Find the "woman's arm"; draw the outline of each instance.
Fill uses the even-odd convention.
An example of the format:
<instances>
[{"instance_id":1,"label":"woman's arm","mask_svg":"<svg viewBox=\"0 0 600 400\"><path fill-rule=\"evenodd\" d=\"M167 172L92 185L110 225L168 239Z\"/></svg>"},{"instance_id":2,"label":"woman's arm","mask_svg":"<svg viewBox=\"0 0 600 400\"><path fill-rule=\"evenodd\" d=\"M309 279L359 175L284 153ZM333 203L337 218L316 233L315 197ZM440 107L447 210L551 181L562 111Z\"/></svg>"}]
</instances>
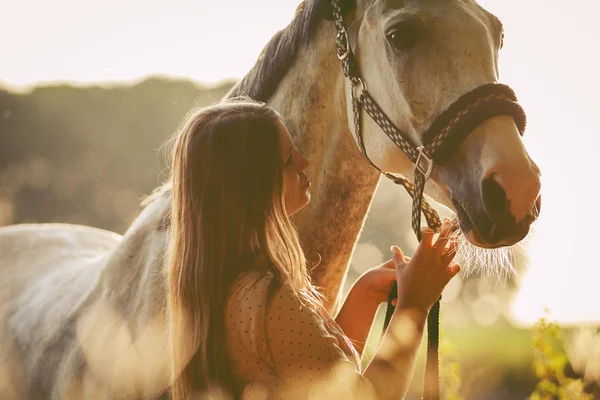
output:
<instances>
[{"instance_id":1,"label":"woman's arm","mask_svg":"<svg viewBox=\"0 0 600 400\"><path fill-rule=\"evenodd\" d=\"M242 348L252 349L270 364L274 377L274 381L264 382L274 394L287 399L308 399L315 393L326 394L327 398L382 400L396 400L405 396L413 371L416 356L422 337L428 311L438 298L446 284L458 271L458 265L451 263L455 250L455 242L446 249L446 239L440 239L433 244L433 232L425 231L418 249L410 261L404 257L398 248L394 249L394 273L397 278L398 290L397 306L380 346L367 368L359 375L360 367L351 361L352 356L343 351L339 339L326 328L325 320L309 307L301 305L298 298L284 285L274 294L265 314L261 313L264 323L259 320L244 325L252 328L248 331L243 330L237 333L248 343ZM354 295L349 295L338 317L339 321L345 324L346 333L353 335L353 340L366 337L370 323L365 323L373 314L374 302L370 307L365 305L369 300L359 295L363 289L357 288ZM264 336L248 335L250 331L264 326ZM248 319L248 313L240 312L239 318ZM450 232L447 228L440 236L444 238ZM362 323L352 324L360 319Z\"/></svg>"},{"instance_id":2,"label":"woman's arm","mask_svg":"<svg viewBox=\"0 0 600 400\"><path fill-rule=\"evenodd\" d=\"M451 225L449 221L445 221L438 239L434 241L434 232L428 228L423 229L421 241L413 258L408 261L397 246L393 248L397 274L398 294L396 308L380 346L372 360L363 373L364 377L368 379L380 400L404 398L413 374L415 361L428 313L441 294L446 285L460 270L458 264L452 262L458 245L454 239L449 242Z\"/></svg>"},{"instance_id":3,"label":"woman's arm","mask_svg":"<svg viewBox=\"0 0 600 400\"><path fill-rule=\"evenodd\" d=\"M353 344L359 355L362 355L370 331L377 311L380 304L380 302L372 298L363 296L364 292L359 285L359 280L350 291L342 307L335 320L345 334Z\"/></svg>"},{"instance_id":4,"label":"woman's arm","mask_svg":"<svg viewBox=\"0 0 600 400\"><path fill-rule=\"evenodd\" d=\"M428 311L418 308L409 308L397 307L394 313L387 330L375 355L362 374L369 381L377 395L377 399L381 400L392 399L396 400L404 398L413 375L415 361L422 338Z\"/></svg>"},{"instance_id":5,"label":"woman's arm","mask_svg":"<svg viewBox=\"0 0 600 400\"><path fill-rule=\"evenodd\" d=\"M422 339L428 312L420 307L399 307L395 309L393 316L376 353L363 373L377 393L377 399L395 398L402 398L397 393L406 393L412 377L416 358ZM335 321L352 342L361 357L379 305L386 300L392 284L396 282L395 262L392 260L380 266L368 271L358 279L351 289ZM396 261L400 264L411 259L397 255Z\"/></svg>"},{"instance_id":6,"label":"woman's arm","mask_svg":"<svg viewBox=\"0 0 600 400\"><path fill-rule=\"evenodd\" d=\"M392 259L379 266L371 269L364 273L355 283L350 290L344 303L336 318L336 321L347 337L351 340L359 354L362 355L363 350L373 323L376 313L380 304L387 302L389 295L396 280L395 261Z\"/></svg>"}]
</instances>

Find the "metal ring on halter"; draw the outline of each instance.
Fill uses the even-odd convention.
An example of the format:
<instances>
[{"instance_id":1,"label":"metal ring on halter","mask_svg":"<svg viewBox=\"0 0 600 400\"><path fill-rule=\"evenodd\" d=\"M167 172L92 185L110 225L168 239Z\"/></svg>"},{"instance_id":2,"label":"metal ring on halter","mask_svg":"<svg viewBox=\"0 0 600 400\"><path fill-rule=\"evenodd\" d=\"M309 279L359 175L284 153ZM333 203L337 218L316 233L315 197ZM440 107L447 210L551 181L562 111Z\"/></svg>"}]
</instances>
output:
<instances>
[{"instance_id":1,"label":"metal ring on halter","mask_svg":"<svg viewBox=\"0 0 600 400\"><path fill-rule=\"evenodd\" d=\"M348 58L350 54L350 47L347 32L344 28L344 30L340 31L337 36L337 40L336 40L338 43L342 43L340 39L342 34L343 36L344 41L345 45L345 50L343 54L341 54L337 52L336 51L338 59L342 61L346 60Z\"/></svg>"},{"instance_id":2,"label":"metal ring on halter","mask_svg":"<svg viewBox=\"0 0 600 400\"><path fill-rule=\"evenodd\" d=\"M416 148L419 153L417 159L415 163L415 167L423 174L426 181L430 178L433 168L433 160L426 155L424 151L424 146L420 146ZM424 160L427 166L423 166L422 163Z\"/></svg>"},{"instance_id":3,"label":"metal ring on halter","mask_svg":"<svg viewBox=\"0 0 600 400\"><path fill-rule=\"evenodd\" d=\"M366 84L364 82L361 78L355 77L351 79L352 86L351 89L351 94L353 99L356 99L360 97L355 94L355 88L357 88L360 84L361 90L360 95L367 92Z\"/></svg>"}]
</instances>

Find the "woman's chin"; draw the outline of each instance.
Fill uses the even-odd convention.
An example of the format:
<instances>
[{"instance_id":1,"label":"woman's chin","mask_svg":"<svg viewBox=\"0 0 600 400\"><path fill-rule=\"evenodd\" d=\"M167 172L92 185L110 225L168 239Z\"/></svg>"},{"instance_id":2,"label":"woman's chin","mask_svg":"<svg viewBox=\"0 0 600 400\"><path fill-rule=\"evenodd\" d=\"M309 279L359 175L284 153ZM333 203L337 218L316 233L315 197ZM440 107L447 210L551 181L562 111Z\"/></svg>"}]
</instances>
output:
<instances>
[{"instance_id":1,"label":"woman's chin","mask_svg":"<svg viewBox=\"0 0 600 400\"><path fill-rule=\"evenodd\" d=\"M289 207L288 205L288 216L291 216L297 213L303 209L309 204L311 199L311 195L309 191L307 190L306 192L302 193L302 199L297 202L294 206L295 207ZM289 211L291 210L292 212Z\"/></svg>"},{"instance_id":2,"label":"woman's chin","mask_svg":"<svg viewBox=\"0 0 600 400\"><path fill-rule=\"evenodd\" d=\"M310 203L311 199L311 194L309 190L308 190L304 193L303 200L302 202L301 202L297 212L304 208Z\"/></svg>"}]
</instances>

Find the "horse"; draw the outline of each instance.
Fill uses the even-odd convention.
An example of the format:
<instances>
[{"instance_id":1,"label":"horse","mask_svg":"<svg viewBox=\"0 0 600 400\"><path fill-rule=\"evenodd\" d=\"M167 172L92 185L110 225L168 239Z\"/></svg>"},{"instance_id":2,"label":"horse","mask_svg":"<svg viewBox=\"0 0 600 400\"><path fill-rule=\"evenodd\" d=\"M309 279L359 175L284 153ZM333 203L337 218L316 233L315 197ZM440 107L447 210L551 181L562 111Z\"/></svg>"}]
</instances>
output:
<instances>
[{"instance_id":1,"label":"horse","mask_svg":"<svg viewBox=\"0 0 600 400\"><path fill-rule=\"evenodd\" d=\"M0 228L0 396L4 399L154 399L167 389L170 381L166 326L165 254L168 242L171 184L168 180L142 202L143 209L123 235L89 227L64 224L23 224ZM243 94L269 104L281 114L298 147L310 161L309 175L314 186L311 204L294 217L308 260L320 260L310 274L325 298L326 309L335 313L349 263L381 176L365 158L357 142L352 113L352 85L345 78L336 51L336 32L329 0L303 0L289 25L272 37L250 70L221 101ZM479 86L498 81L498 60L503 41L503 26L497 18L474 1L452 0L343 0L340 7L348 26L348 40L369 91L392 121L416 143L435 117L462 95ZM427 196L456 213L464 238L477 248L488 249L512 246L526 237L540 205L540 172L524 146L513 117L495 115L473 129L446 163L434 167L424 190ZM384 171L410 176L415 166L371 119L363 119L364 148L371 161Z\"/></svg>"}]
</instances>

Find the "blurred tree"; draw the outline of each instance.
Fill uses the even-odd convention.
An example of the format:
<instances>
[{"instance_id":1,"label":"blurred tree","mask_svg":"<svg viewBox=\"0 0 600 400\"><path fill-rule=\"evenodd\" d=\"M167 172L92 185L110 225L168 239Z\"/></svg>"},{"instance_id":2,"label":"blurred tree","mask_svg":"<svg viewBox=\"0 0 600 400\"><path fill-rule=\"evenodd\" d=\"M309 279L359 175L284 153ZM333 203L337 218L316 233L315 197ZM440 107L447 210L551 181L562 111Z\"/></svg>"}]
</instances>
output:
<instances>
[{"instance_id":1,"label":"blurred tree","mask_svg":"<svg viewBox=\"0 0 600 400\"><path fill-rule=\"evenodd\" d=\"M0 224L31 222L68 222L85 224L122 233L140 211L139 200L166 179L164 157L156 152L168 136L176 130L185 114L191 109L219 101L234 83L228 82L208 89L190 81L153 77L131 86L100 87L44 86L25 94L15 94L0 90L0 213L6 214L10 203L11 216L0 218Z\"/></svg>"}]
</instances>

